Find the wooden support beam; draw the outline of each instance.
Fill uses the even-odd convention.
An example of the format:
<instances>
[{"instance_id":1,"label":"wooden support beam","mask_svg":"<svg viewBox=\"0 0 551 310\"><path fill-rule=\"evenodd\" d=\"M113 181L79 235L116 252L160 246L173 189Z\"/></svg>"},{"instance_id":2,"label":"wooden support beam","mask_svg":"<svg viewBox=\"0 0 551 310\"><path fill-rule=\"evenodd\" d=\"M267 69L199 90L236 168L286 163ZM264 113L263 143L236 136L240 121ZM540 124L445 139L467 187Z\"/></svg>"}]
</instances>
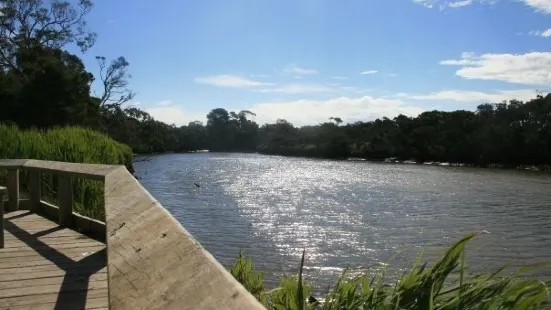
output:
<instances>
[{"instance_id":1,"label":"wooden support beam","mask_svg":"<svg viewBox=\"0 0 551 310\"><path fill-rule=\"evenodd\" d=\"M0 187L0 249L4 248L4 209L3 196L6 191L6 188L4 187Z\"/></svg>"},{"instance_id":2,"label":"wooden support beam","mask_svg":"<svg viewBox=\"0 0 551 310\"><path fill-rule=\"evenodd\" d=\"M40 213L41 209L41 203L40 205L41 195L41 171L28 171L29 178L28 187L31 206L31 211L35 213Z\"/></svg>"},{"instance_id":3,"label":"wooden support beam","mask_svg":"<svg viewBox=\"0 0 551 310\"><path fill-rule=\"evenodd\" d=\"M73 227L73 215L72 217L73 209L73 196L72 177L67 175L63 175L58 177L59 183L58 191L59 209L59 224L68 227Z\"/></svg>"},{"instance_id":4,"label":"wooden support beam","mask_svg":"<svg viewBox=\"0 0 551 310\"><path fill-rule=\"evenodd\" d=\"M7 188L9 200L8 206L10 211L17 211L19 208L19 201L20 197L19 190L19 168L13 169L8 169L7 174Z\"/></svg>"}]
</instances>

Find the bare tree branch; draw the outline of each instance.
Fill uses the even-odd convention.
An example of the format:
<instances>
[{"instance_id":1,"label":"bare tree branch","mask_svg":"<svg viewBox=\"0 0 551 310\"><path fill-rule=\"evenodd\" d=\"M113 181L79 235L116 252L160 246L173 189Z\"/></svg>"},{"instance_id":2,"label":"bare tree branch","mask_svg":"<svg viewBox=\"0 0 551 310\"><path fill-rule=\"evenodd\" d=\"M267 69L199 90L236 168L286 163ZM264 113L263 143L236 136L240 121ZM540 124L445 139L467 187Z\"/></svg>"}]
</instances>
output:
<instances>
[{"instance_id":1,"label":"bare tree branch","mask_svg":"<svg viewBox=\"0 0 551 310\"><path fill-rule=\"evenodd\" d=\"M133 99L135 95L135 93L128 89L128 80L132 77L127 71L129 64L123 56L119 57L111 61L109 65L107 65L105 56L96 56L100 70L100 78L103 88L103 93L100 98L100 106L104 108L111 109L115 107L119 107L125 103Z\"/></svg>"},{"instance_id":2,"label":"bare tree branch","mask_svg":"<svg viewBox=\"0 0 551 310\"><path fill-rule=\"evenodd\" d=\"M72 4L72 1L62 0L51 0L50 6L46 7L43 0L0 0L0 70L13 69L17 67L16 52L21 48L27 48L38 42L46 47L55 48L60 48L69 43L74 43L84 51L94 44L96 34L88 30L84 18L90 11L92 7L92 0L78 0L78 4Z\"/></svg>"}]
</instances>

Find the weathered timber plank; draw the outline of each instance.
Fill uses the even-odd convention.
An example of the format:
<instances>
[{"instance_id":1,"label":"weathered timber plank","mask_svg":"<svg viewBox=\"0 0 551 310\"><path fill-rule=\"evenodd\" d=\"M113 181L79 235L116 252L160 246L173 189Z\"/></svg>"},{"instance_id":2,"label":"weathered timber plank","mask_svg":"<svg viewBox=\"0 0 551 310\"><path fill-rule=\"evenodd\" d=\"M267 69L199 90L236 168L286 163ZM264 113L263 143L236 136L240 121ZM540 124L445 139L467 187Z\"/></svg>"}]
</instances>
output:
<instances>
[{"instance_id":1,"label":"weathered timber plank","mask_svg":"<svg viewBox=\"0 0 551 310\"><path fill-rule=\"evenodd\" d=\"M22 268L42 266L52 266L51 262L40 259L37 256L36 259L30 259L26 257L24 260L19 257L15 257L10 259L4 259L0 260L0 269L8 269L19 270ZM59 268L70 268L72 263L59 263L55 265ZM90 255L84 256L80 254L76 254L68 257L68 258L73 259L82 259ZM61 255L57 256L52 256L48 258L52 259L64 259ZM96 263L95 266L101 266L105 265L105 262L101 263Z\"/></svg>"},{"instance_id":2,"label":"weathered timber plank","mask_svg":"<svg viewBox=\"0 0 551 310\"><path fill-rule=\"evenodd\" d=\"M109 300L111 309L264 309L260 303L249 293L206 251L192 237L134 178L125 168L120 168L106 176L105 187L109 285Z\"/></svg>"},{"instance_id":3,"label":"weathered timber plank","mask_svg":"<svg viewBox=\"0 0 551 310\"><path fill-rule=\"evenodd\" d=\"M25 220L42 221L43 218L36 214L32 213L31 213L27 210L19 210L17 211L11 211L6 213L6 219L9 219L16 218L16 220L21 221Z\"/></svg>"},{"instance_id":4,"label":"weathered timber plank","mask_svg":"<svg viewBox=\"0 0 551 310\"><path fill-rule=\"evenodd\" d=\"M23 257L21 258L32 256L40 256L44 257L45 255L56 254L60 253L64 256L69 254L82 253L89 253L102 251L104 247L96 246L98 245L89 246L80 248L65 248L54 250L56 249L47 249L43 251L38 252L34 250L21 250L3 249L0 255L1 259L12 257Z\"/></svg>"},{"instance_id":5,"label":"weathered timber plank","mask_svg":"<svg viewBox=\"0 0 551 310\"><path fill-rule=\"evenodd\" d=\"M5 241L4 224L4 202L3 197L6 191L6 188L0 186L0 235L0 249L3 249L5 245Z\"/></svg>"},{"instance_id":6,"label":"weathered timber plank","mask_svg":"<svg viewBox=\"0 0 551 310\"><path fill-rule=\"evenodd\" d=\"M31 207L31 211L35 213L40 213L41 209L40 201L41 199L41 171L29 171L28 176L29 181L28 182L29 198Z\"/></svg>"},{"instance_id":7,"label":"weathered timber plank","mask_svg":"<svg viewBox=\"0 0 551 310\"><path fill-rule=\"evenodd\" d=\"M55 247L56 245L69 244L80 244L84 241L89 242L94 242L94 240L84 238L75 236L65 236L61 237L58 237L48 241L47 245ZM33 241L28 240L27 243L21 241L17 238L14 237L9 239L13 241L8 244L6 244L6 248L19 247L28 247L28 243L33 243ZM45 238L39 238L42 243ZM96 244L100 245L100 243L96 241ZM39 242L34 242L37 243Z\"/></svg>"},{"instance_id":8,"label":"weathered timber plank","mask_svg":"<svg viewBox=\"0 0 551 310\"><path fill-rule=\"evenodd\" d=\"M54 301L40 304L27 305L19 306L13 306L9 307L9 310L45 310L60 309L74 310L73 304L70 301L68 302L63 301L59 303L55 302L55 298ZM93 310L108 309L108 300L106 295L105 297L95 298L87 298L85 308L83 309L89 310Z\"/></svg>"},{"instance_id":9,"label":"weathered timber plank","mask_svg":"<svg viewBox=\"0 0 551 310\"><path fill-rule=\"evenodd\" d=\"M68 227L73 227L73 216L72 218L73 210L73 195L72 176L61 176L59 179L59 200L58 223L61 225Z\"/></svg>"},{"instance_id":10,"label":"weathered timber plank","mask_svg":"<svg viewBox=\"0 0 551 310\"><path fill-rule=\"evenodd\" d=\"M9 168L11 169L16 168L20 168L29 160L27 159L0 159L0 168Z\"/></svg>"},{"instance_id":11,"label":"weathered timber plank","mask_svg":"<svg viewBox=\"0 0 551 310\"><path fill-rule=\"evenodd\" d=\"M96 282L99 281L106 283L107 277L107 273L97 273L90 276L75 275L63 276L50 277L35 279L28 279L16 280L8 282L0 282L0 290L9 289L28 287L33 287L47 285L51 285L56 284L61 285L64 281L70 283Z\"/></svg>"},{"instance_id":12,"label":"weathered timber plank","mask_svg":"<svg viewBox=\"0 0 551 310\"><path fill-rule=\"evenodd\" d=\"M7 185L9 201L8 200L9 210L14 211L19 210L19 197L20 199L19 190L19 169L9 168L7 176Z\"/></svg>"},{"instance_id":13,"label":"weathered timber plank","mask_svg":"<svg viewBox=\"0 0 551 310\"><path fill-rule=\"evenodd\" d=\"M39 238L54 238L71 236L75 236L79 235L79 233L75 231L68 229L59 229L40 236ZM21 232L17 232L11 233L9 234L16 237L19 236L25 236L28 234L27 233L32 235L45 233L48 229L41 229L31 228L25 233Z\"/></svg>"},{"instance_id":14,"label":"weathered timber plank","mask_svg":"<svg viewBox=\"0 0 551 310\"><path fill-rule=\"evenodd\" d=\"M4 289L0 291L0 302L2 298L11 297L44 294L65 292L84 291L89 291L94 289L107 288L107 281L95 281L87 284L87 286L85 287L77 285L68 285L64 287L62 291L60 291L60 284L51 284L39 286L32 286Z\"/></svg>"},{"instance_id":15,"label":"weathered timber plank","mask_svg":"<svg viewBox=\"0 0 551 310\"><path fill-rule=\"evenodd\" d=\"M105 223L76 213L72 213L72 222L74 225L74 229L79 232L92 237L96 239L105 242L105 229L106 231ZM43 201L41 203L42 209L44 212L42 215L49 219L53 221L58 221L59 207L53 205Z\"/></svg>"},{"instance_id":16,"label":"weathered timber plank","mask_svg":"<svg viewBox=\"0 0 551 310\"><path fill-rule=\"evenodd\" d=\"M69 175L102 181L108 173L122 166L94 164L86 164L62 162L37 160L28 160L23 165L24 168L30 171L38 171L51 173L59 175Z\"/></svg>"},{"instance_id":17,"label":"weathered timber plank","mask_svg":"<svg viewBox=\"0 0 551 310\"><path fill-rule=\"evenodd\" d=\"M108 307L108 288L105 244L89 238L69 229L60 227L54 222L25 211L9 212L6 222L6 242L8 246L0 251L0 309L87 309Z\"/></svg>"},{"instance_id":18,"label":"weathered timber plank","mask_svg":"<svg viewBox=\"0 0 551 310\"><path fill-rule=\"evenodd\" d=\"M59 294L55 293L56 294L47 294L35 295L30 298L10 297L1 299L1 305L10 309L54 309L51 305L55 305L56 301L59 297ZM61 305L69 306L73 303L78 301L83 298L86 298L86 307L91 308L99 306L100 307L107 303L107 289L99 289L95 290L92 290L88 292L76 292L62 294L63 303ZM50 307L45 308L40 305L46 305ZM73 309L69 307L68 309Z\"/></svg>"},{"instance_id":19,"label":"weathered timber plank","mask_svg":"<svg viewBox=\"0 0 551 310\"><path fill-rule=\"evenodd\" d=\"M55 269L43 271L18 271L18 273L0 274L0 282L9 281L31 279L36 279L52 277L63 276L67 275L65 271L58 268L59 269ZM78 275L89 276L89 268L71 269L71 275ZM103 268L95 274L102 273L107 274L107 269Z\"/></svg>"}]
</instances>

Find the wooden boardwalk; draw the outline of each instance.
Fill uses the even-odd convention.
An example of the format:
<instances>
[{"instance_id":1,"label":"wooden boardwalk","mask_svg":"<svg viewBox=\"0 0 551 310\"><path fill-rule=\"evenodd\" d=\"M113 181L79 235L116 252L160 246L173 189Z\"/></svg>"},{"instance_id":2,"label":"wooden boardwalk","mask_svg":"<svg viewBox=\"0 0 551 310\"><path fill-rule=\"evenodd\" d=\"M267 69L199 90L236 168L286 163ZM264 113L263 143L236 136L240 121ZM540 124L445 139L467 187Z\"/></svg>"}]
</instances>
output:
<instances>
[{"instance_id":1,"label":"wooden boardwalk","mask_svg":"<svg viewBox=\"0 0 551 310\"><path fill-rule=\"evenodd\" d=\"M56 223L29 211L6 212L4 221L5 237L5 248L0 250L0 309L108 309L108 294L106 262L106 248L104 243L92 239L75 231L61 227Z\"/></svg>"},{"instance_id":2,"label":"wooden boardwalk","mask_svg":"<svg viewBox=\"0 0 551 310\"><path fill-rule=\"evenodd\" d=\"M207 252L179 222L157 201L150 195L124 166L70 163L25 159L0 159L0 173L6 172L5 187L0 185L0 210L6 212L4 221L0 211L0 309L48 309L175 310L219 310L265 309L211 254ZM103 188L105 220L99 221L73 212L76 179L91 180ZM43 174L55 176L57 180L57 206L42 200ZM28 199L21 199L20 185L26 186ZM9 198L4 202L2 196Z\"/></svg>"}]
</instances>

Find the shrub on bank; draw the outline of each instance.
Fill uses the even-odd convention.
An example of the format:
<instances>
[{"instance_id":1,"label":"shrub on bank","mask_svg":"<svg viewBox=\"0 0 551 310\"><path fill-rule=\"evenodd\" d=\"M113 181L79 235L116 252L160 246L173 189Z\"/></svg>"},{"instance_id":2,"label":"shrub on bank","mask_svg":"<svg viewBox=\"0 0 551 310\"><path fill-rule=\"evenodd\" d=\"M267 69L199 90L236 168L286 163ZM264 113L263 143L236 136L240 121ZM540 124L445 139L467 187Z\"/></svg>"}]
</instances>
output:
<instances>
[{"instance_id":1,"label":"shrub on bank","mask_svg":"<svg viewBox=\"0 0 551 310\"><path fill-rule=\"evenodd\" d=\"M474 309L551 309L550 295L551 282L545 282L535 279L527 279L520 277L521 270L513 275L505 276L499 275L503 268L491 274L467 276L466 272L464 251L468 241L475 237L477 233L472 233L461 239L447 250L444 256L430 268L425 264L421 265L421 255L416 261L413 268L392 285L387 284L382 274L372 276L366 275L349 278L344 274L339 278L323 299L319 301L309 297L310 287L302 281L304 261L304 252L300 265L298 276L282 278L278 287L269 291L264 290L261 274L255 272L250 259L240 254L230 273L268 309L288 309L296 310L301 309L346 310L359 309L431 309L435 310Z\"/></svg>"},{"instance_id":2,"label":"shrub on bank","mask_svg":"<svg viewBox=\"0 0 551 310\"><path fill-rule=\"evenodd\" d=\"M92 130L76 127L57 128L44 131L34 129L28 130L21 130L17 127L12 125L0 124L0 159L31 159L98 164L125 165L132 173L132 150L127 146L117 142L107 136ZM104 216L103 188L100 182L74 178L73 183L75 207L75 211L84 215L103 220ZM57 205L57 177L44 173L42 177L42 198ZM21 173L20 178L22 190L26 190L27 178L26 173Z\"/></svg>"}]
</instances>

